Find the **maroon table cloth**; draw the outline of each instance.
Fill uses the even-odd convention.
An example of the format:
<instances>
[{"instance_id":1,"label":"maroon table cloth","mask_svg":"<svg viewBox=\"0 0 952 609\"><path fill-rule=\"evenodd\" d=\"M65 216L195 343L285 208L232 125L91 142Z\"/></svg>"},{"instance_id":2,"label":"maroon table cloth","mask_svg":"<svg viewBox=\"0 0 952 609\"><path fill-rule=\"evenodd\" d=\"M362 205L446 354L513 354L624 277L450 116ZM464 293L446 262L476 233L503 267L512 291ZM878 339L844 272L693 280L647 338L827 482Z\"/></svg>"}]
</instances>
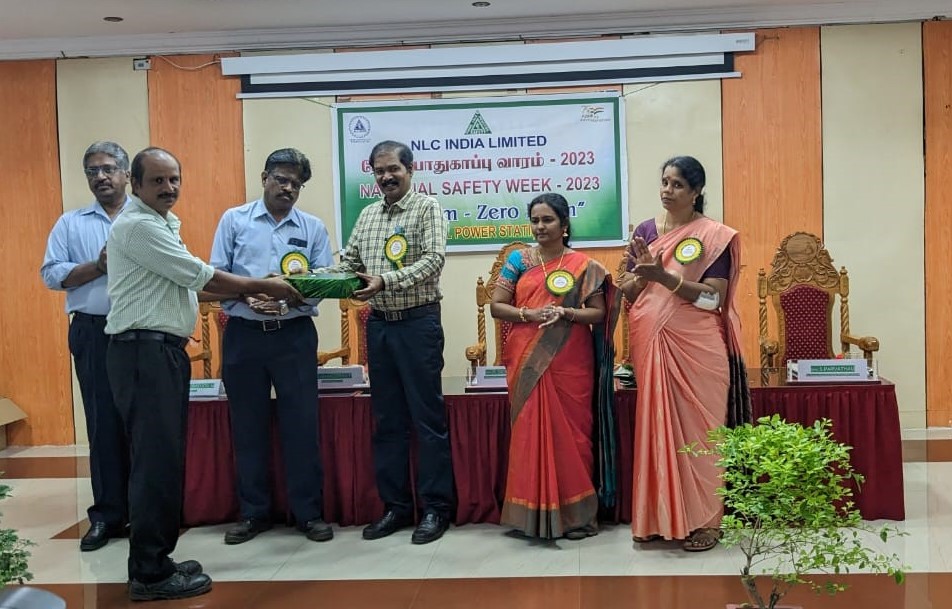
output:
<instances>
[{"instance_id":1,"label":"maroon table cloth","mask_svg":"<svg viewBox=\"0 0 952 609\"><path fill-rule=\"evenodd\" d=\"M890 382L884 380L882 384L753 387L751 393L754 419L776 413L789 422L797 422L807 427L823 417L832 421L832 434L837 441L853 447L849 457L854 470L866 478L860 490L854 489L854 501L865 520L885 519L905 520L901 431L895 386Z\"/></svg>"},{"instance_id":2,"label":"maroon table cloth","mask_svg":"<svg viewBox=\"0 0 952 609\"><path fill-rule=\"evenodd\" d=\"M324 516L326 520L348 526L367 523L383 513L383 506L376 491L371 445L372 423L369 400L349 395L320 396L319 423L324 475ZM190 526L236 521L238 514L235 461L231 443L229 408L226 400L190 402L186 454L186 468L183 513L183 525ZM274 434L272 462L272 481L273 515L276 520L287 520L289 516L284 485L283 466L279 445Z\"/></svg>"},{"instance_id":3,"label":"maroon table cloth","mask_svg":"<svg viewBox=\"0 0 952 609\"><path fill-rule=\"evenodd\" d=\"M851 456L854 467L867 480L854 499L865 519L904 519L903 485L900 428L894 386L888 382L881 385L797 386L752 386L754 417L778 413L787 420L809 425L819 418L831 418L836 439L854 447ZM457 499L455 523L499 522L507 475L510 426L508 396L497 393L446 394L447 413ZM322 395L320 401L320 437L325 479L324 498L324 519L345 526L365 524L382 514L383 508L375 489L371 442L373 425L369 395ZM190 404L183 517L185 526L230 522L237 519L234 457L231 444L227 401L194 401ZM631 522L633 438L636 391L622 390L616 392L618 501L613 510L602 510L601 518L606 521ZM276 440L272 468L275 519L288 519L280 451Z\"/></svg>"}]
</instances>

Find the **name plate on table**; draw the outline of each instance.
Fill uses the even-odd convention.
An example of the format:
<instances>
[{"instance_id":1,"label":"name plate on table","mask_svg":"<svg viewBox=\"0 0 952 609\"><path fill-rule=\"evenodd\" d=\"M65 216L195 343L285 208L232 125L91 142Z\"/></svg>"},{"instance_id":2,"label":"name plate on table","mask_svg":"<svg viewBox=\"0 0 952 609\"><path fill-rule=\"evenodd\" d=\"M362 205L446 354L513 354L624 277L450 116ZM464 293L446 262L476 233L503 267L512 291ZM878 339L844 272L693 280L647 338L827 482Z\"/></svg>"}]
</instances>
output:
<instances>
[{"instance_id":1,"label":"name plate on table","mask_svg":"<svg viewBox=\"0 0 952 609\"><path fill-rule=\"evenodd\" d=\"M190 398L220 399L225 397L225 388L223 382L219 379L199 379L199 380L190 380L189 395Z\"/></svg>"},{"instance_id":2,"label":"name plate on table","mask_svg":"<svg viewBox=\"0 0 952 609\"><path fill-rule=\"evenodd\" d=\"M347 366L322 366L318 367L318 388L326 390L367 388L368 386L364 368L360 365L349 365Z\"/></svg>"},{"instance_id":3,"label":"name plate on table","mask_svg":"<svg viewBox=\"0 0 952 609\"><path fill-rule=\"evenodd\" d=\"M471 385L475 388L494 389L503 389L507 388L507 383L506 368L503 366L477 366L476 373Z\"/></svg>"},{"instance_id":4,"label":"name plate on table","mask_svg":"<svg viewBox=\"0 0 952 609\"><path fill-rule=\"evenodd\" d=\"M789 361L787 365L787 381L792 382L845 382L878 382L878 374L875 366L870 367L865 359L824 359L820 360L809 360Z\"/></svg>"}]
</instances>

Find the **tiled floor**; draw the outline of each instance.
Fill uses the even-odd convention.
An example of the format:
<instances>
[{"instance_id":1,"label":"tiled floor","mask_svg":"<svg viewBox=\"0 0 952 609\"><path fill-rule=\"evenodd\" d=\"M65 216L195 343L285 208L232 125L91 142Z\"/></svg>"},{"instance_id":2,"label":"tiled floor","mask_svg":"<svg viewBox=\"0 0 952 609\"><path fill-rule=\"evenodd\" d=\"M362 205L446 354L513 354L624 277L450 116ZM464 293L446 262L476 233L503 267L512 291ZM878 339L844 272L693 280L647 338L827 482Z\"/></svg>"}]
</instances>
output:
<instances>
[{"instance_id":1,"label":"tiled floor","mask_svg":"<svg viewBox=\"0 0 952 609\"><path fill-rule=\"evenodd\" d=\"M295 608L299 607L346 608L533 608L718 609L744 599L737 575L740 563L738 552L721 548L702 554L685 554L676 543L632 544L628 526L606 526L598 536L583 541L533 542L507 535L505 529L485 524L454 528L440 541L424 546L411 546L409 529L373 543L362 540L359 527L337 528L333 542L311 543L293 529L278 527L241 546L225 546L221 541L227 525L189 529L182 534L174 558L200 560L216 583L211 594L187 601L160 603L162 607ZM2 525L37 543L29 563L37 585L65 597L70 608L129 607L125 592L127 540L113 541L99 552L79 553L77 538L85 529L85 508L90 500L87 459L83 447L46 447L0 451L0 470L15 495L1 504ZM853 575L843 578L851 589L835 598L816 596L806 590L794 590L788 601L806 608L952 609L952 484L952 441L948 430L906 432L904 441L906 520L897 526L909 534L887 544L911 569L904 587L882 576Z\"/></svg>"}]
</instances>

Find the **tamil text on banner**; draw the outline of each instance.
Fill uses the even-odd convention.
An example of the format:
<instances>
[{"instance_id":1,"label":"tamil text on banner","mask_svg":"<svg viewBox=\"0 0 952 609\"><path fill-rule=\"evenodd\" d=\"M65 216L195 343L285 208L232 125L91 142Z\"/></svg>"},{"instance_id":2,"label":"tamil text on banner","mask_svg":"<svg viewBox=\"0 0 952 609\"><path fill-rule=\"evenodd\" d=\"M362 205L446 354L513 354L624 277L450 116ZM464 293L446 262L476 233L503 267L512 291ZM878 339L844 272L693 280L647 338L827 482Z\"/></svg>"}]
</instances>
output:
<instances>
[{"instance_id":1,"label":"tamil text on banner","mask_svg":"<svg viewBox=\"0 0 952 609\"><path fill-rule=\"evenodd\" d=\"M337 221L342 243L346 242L362 208L381 198L368 157L375 143L392 139L410 145L414 158L413 189L438 198L448 222L448 251L496 250L503 243L532 240L527 211L528 202L543 192L562 193L570 205L573 246L617 246L627 238L627 208L622 101L617 95L582 95L394 102L371 104L341 104L335 107Z\"/></svg>"}]
</instances>

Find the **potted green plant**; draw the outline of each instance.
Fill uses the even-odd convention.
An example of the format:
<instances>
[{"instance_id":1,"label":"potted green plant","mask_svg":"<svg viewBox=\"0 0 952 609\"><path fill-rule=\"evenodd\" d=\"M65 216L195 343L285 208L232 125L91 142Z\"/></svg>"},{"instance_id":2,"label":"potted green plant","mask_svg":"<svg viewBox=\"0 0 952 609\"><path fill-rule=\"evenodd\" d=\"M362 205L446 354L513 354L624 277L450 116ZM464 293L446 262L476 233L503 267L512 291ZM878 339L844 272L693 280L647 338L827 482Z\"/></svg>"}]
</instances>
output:
<instances>
[{"instance_id":1,"label":"potted green plant","mask_svg":"<svg viewBox=\"0 0 952 609\"><path fill-rule=\"evenodd\" d=\"M12 583L23 583L34 578L28 569L28 560L30 553L26 548L34 544L27 540L20 539L16 531L12 529L0 529L0 587L5 587ZM9 485L0 484L0 500L9 497L11 489Z\"/></svg>"},{"instance_id":2,"label":"potted green plant","mask_svg":"<svg viewBox=\"0 0 952 609\"><path fill-rule=\"evenodd\" d=\"M710 431L706 448L695 445L686 448L687 453L716 455L724 484L717 490L724 503L725 513L721 527L724 546L738 548L745 558L741 571L741 580L749 602L739 606L773 609L794 585L806 584L818 593L836 594L847 587L829 577L859 569L869 572L890 574L899 585L904 581L904 569L897 555L886 553L872 546L904 533L889 525L875 528L863 521L852 500L851 480L860 484L864 478L852 470L849 458L851 448L835 441L831 436L829 419L819 420L809 427L783 421L777 414L735 428L721 427Z\"/></svg>"}]
</instances>

